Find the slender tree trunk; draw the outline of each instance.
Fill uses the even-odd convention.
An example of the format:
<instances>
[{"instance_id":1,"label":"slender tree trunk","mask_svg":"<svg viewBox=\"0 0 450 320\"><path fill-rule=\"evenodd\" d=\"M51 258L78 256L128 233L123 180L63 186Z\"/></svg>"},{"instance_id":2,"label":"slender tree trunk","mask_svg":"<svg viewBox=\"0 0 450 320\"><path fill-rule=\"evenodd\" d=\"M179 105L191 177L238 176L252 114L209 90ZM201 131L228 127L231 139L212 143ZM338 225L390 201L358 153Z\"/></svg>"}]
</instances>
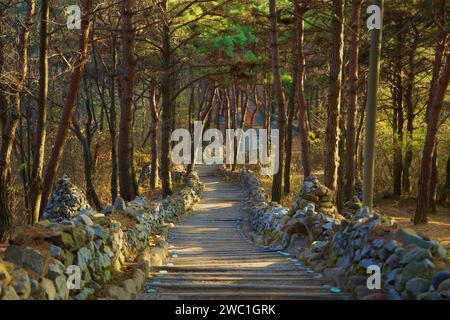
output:
<instances>
[{"instance_id":1,"label":"slender tree trunk","mask_svg":"<svg viewBox=\"0 0 450 320\"><path fill-rule=\"evenodd\" d=\"M290 88L288 106L288 113L286 133L285 151L285 155L284 182L284 193L289 195L291 183L290 179L292 155L293 124L296 109L295 106L295 99L297 86L298 72L298 65L296 60L294 57L293 66L293 75L292 87ZM295 45L298 46L297 42Z\"/></svg>"},{"instance_id":2,"label":"slender tree trunk","mask_svg":"<svg viewBox=\"0 0 450 320\"><path fill-rule=\"evenodd\" d=\"M440 201L444 202L445 201L449 199L450 199L450 156L449 154L446 164L446 173L445 186L443 191L440 197Z\"/></svg>"},{"instance_id":3,"label":"slender tree trunk","mask_svg":"<svg viewBox=\"0 0 450 320\"><path fill-rule=\"evenodd\" d=\"M156 189L157 183L159 179L158 174L158 165L157 142L157 131L159 119L157 110L156 91L156 82L152 81L150 88L150 103L149 107L150 107L151 118L152 122L150 132L151 159L150 178L150 187L152 190Z\"/></svg>"},{"instance_id":4,"label":"slender tree trunk","mask_svg":"<svg viewBox=\"0 0 450 320\"><path fill-rule=\"evenodd\" d=\"M394 119L396 122L393 127L394 132L393 133L394 155L393 156L394 160L393 167L394 189L394 195L401 196L402 192L402 183L403 161L403 131L404 123L403 100L403 74L402 76L403 68L402 64L403 44L403 35L401 31L402 26L401 23L398 27L396 39L397 39L397 48L395 64L395 71L394 78L395 86L393 91L394 95L393 99L394 101Z\"/></svg>"},{"instance_id":5,"label":"slender tree trunk","mask_svg":"<svg viewBox=\"0 0 450 320\"><path fill-rule=\"evenodd\" d=\"M435 142L434 151L433 151L431 168L431 172L429 186L430 193L429 198L429 209L431 214L436 214L437 212L436 204L437 184L438 179L437 176L437 142Z\"/></svg>"},{"instance_id":6,"label":"slender tree trunk","mask_svg":"<svg viewBox=\"0 0 450 320\"><path fill-rule=\"evenodd\" d=\"M345 191L344 191L346 199L351 198L354 192L354 187L356 167L355 163L356 159L355 132L355 122L358 92L358 68L359 46L359 29L361 6L362 0L352 0L352 9L349 53L348 96L346 142L346 166L345 170L346 180Z\"/></svg>"},{"instance_id":7,"label":"slender tree trunk","mask_svg":"<svg viewBox=\"0 0 450 320\"><path fill-rule=\"evenodd\" d=\"M404 193L409 193L411 189L410 172L412 161L413 153L412 148L414 125L413 127L414 115L414 108L412 98L414 86L414 80L415 76L414 63L415 47L414 50L412 48L409 57L409 63L408 80L405 92L405 102L407 110L407 124L406 126L407 132L404 161L403 169L402 184L402 188Z\"/></svg>"},{"instance_id":8,"label":"slender tree trunk","mask_svg":"<svg viewBox=\"0 0 450 320\"><path fill-rule=\"evenodd\" d=\"M9 114L3 128L1 137L0 158L0 242L5 241L12 219L12 214L10 204L10 182L9 175L11 164L11 155L13 148L16 130L19 122L20 113L21 97L23 90L24 84L28 71L28 54L30 30L33 24L33 19L35 12L35 0L26 0L26 16L25 21L20 30L18 45L18 68L17 77L14 90L14 100Z\"/></svg>"},{"instance_id":9,"label":"slender tree trunk","mask_svg":"<svg viewBox=\"0 0 450 320\"><path fill-rule=\"evenodd\" d=\"M49 197L61 157L63 152L69 129L81 80L88 54L88 42L91 23L90 15L91 15L93 4L93 0L85 0L83 3L83 15L81 25L81 33L79 43L78 57L76 61L74 69L71 76L68 92L58 128L52 151L47 166L43 184L43 190L41 202L41 213L45 208Z\"/></svg>"},{"instance_id":10,"label":"slender tree trunk","mask_svg":"<svg viewBox=\"0 0 450 320\"><path fill-rule=\"evenodd\" d=\"M132 142L132 128L134 108L133 101L133 93L135 73L135 60L134 56L135 38L135 33L133 25L133 11L135 8L135 0L122 0L120 3L120 12L122 19L122 35L123 41L122 45L121 80L121 97L120 101L121 107L119 130L118 159L119 175L120 193L124 200L131 201L135 196L135 191L133 185Z\"/></svg>"},{"instance_id":11,"label":"slender tree trunk","mask_svg":"<svg viewBox=\"0 0 450 320\"><path fill-rule=\"evenodd\" d=\"M31 182L32 198L31 209L32 211L33 223L39 222L41 200L43 191L42 180L44 160L46 133L47 112L48 106L48 35L49 5L49 0L42 0L41 6L40 29L40 45L39 68L39 89L38 112L36 127L36 136L32 174L32 184Z\"/></svg>"},{"instance_id":12,"label":"slender tree trunk","mask_svg":"<svg viewBox=\"0 0 450 320\"><path fill-rule=\"evenodd\" d=\"M274 101L275 101L278 113L279 146L280 151L278 157L279 170L274 175L272 187L272 201L280 202L282 195L282 187L283 169L284 165L283 160L283 152L284 148L286 116L284 104L280 72L278 45L277 22L277 17L276 0L269 0L270 20L270 37L272 56L272 70L274 82Z\"/></svg>"},{"instance_id":13,"label":"slender tree trunk","mask_svg":"<svg viewBox=\"0 0 450 320\"><path fill-rule=\"evenodd\" d=\"M111 187L110 185L111 192L111 200L113 204L118 195L118 166L117 147L117 143L116 136L117 138L116 120L116 89L115 91L116 83L116 53L117 55L116 46L116 37L115 33L112 37L111 56L112 54L112 67L110 79L109 93L110 97L110 127L111 153Z\"/></svg>"},{"instance_id":14,"label":"slender tree trunk","mask_svg":"<svg viewBox=\"0 0 450 320\"><path fill-rule=\"evenodd\" d=\"M256 81L252 89L252 96L254 105L254 109L251 115L250 127L253 127L254 125L255 118L259 110L259 104L257 90L257 84Z\"/></svg>"},{"instance_id":15,"label":"slender tree trunk","mask_svg":"<svg viewBox=\"0 0 450 320\"><path fill-rule=\"evenodd\" d=\"M298 69L297 80L298 118L301 153L301 158L304 175L304 177L308 177L311 173L309 157L309 147L307 123L307 109L304 92L305 59L304 52L304 15L306 11L305 5L300 5L298 0L295 1L296 10L296 50Z\"/></svg>"},{"instance_id":16,"label":"slender tree trunk","mask_svg":"<svg viewBox=\"0 0 450 320\"><path fill-rule=\"evenodd\" d=\"M324 173L325 185L335 191L337 182L337 174L339 163L338 149L339 137L339 122L341 103L342 65L343 67L343 34L344 12L344 4L342 0L334 0L332 12L333 16L331 24L331 36L330 63L330 81L327 111L328 116L327 123L325 141L325 160Z\"/></svg>"},{"instance_id":17,"label":"slender tree trunk","mask_svg":"<svg viewBox=\"0 0 450 320\"><path fill-rule=\"evenodd\" d=\"M449 83L450 75L450 54L448 54L439 80L434 87L433 100L429 106L430 110L428 113L427 130L420 168L420 173L419 177L417 203L416 211L414 217L414 224L427 223L427 214L430 197L430 180L432 165L432 158L434 151L439 117L442 107L442 103ZM433 90L432 86L430 90Z\"/></svg>"},{"instance_id":18,"label":"slender tree trunk","mask_svg":"<svg viewBox=\"0 0 450 320\"><path fill-rule=\"evenodd\" d=\"M172 184L170 172L171 152L171 144L170 140L171 132L171 121L172 117L171 113L172 109L171 104L172 97L171 70L171 41L169 25L167 21L164 21L162 27L162 51L161 49L162 63L161 96L162 100L162 112L161 116L162 126L161 149L161 158L160 162L161 168L162 196L165 197L172 194ZM167 9L167 2L164 0L162 6L163 6L164 14Z\"/></svg>"}]
</instances>

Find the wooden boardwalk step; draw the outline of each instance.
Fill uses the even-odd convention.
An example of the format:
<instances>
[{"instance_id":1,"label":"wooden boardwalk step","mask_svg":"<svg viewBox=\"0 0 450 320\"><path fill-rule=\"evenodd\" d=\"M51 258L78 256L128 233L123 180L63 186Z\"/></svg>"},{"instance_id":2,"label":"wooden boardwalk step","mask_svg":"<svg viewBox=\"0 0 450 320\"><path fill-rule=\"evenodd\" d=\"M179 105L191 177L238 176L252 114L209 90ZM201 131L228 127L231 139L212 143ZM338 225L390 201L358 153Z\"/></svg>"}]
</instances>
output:
<instances>
[{"instance_id":1,"label":"wooden boardwalk step","mask_svg":"<svg viewBox=\"0 0 450 320\"><path fill-rule=\"evenodd\" d=\"M147 281L137 299L144 300L163 299L183 299L187 300L214 299L272 300L277 299L347 299L347 295L331 293L330 288L325 286L322 278L306 268L299 269L292 257L281 255L267 248L256 246L248 241L237 226L241 223L243 193L239 186L218 180L215 176L213 168L200 167L202 180L205 184L205 190L201 201L194 212L181 218L169 236L170 256L166 264L158 267L152 267Z\"/></svg>"}]
</instances>

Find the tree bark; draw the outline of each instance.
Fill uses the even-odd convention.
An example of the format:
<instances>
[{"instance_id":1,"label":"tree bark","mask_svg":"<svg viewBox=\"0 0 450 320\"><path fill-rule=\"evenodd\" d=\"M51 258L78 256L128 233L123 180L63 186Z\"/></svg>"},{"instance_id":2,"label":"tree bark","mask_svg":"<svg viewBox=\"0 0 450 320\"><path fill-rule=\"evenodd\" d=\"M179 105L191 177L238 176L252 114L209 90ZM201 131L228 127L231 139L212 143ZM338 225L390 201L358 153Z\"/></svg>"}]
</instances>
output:
<instances>
[{"instance_id":1,"label":"tree bark","mask_svg":"<svg viewBox=\"0 0 450 320\"><path fill-rule=\"evenodd\" d=\"M152 125L151 123L150 136L151 157L150 180L150 189L155 190L159 179L158 174L158 165L157 142L157 131L159 119L157 110L156 91L156 82L152 80L150 87L150 97L149 106L151 115Z\"/></svg>"},{"instance_id":2,"label":"tree bark","mask_svg":"<svg viewBox=\"0 0 450 320\"><path fill-rule=\"evenodd\" d=\"M326 186L332 190L336 190L337 178L337 174L339 163L338 149L339 137L339 122L341 103L342 65L343 67L343 34L344 12L344 4L342 0L334 0L332 10L333 15L331 25L331 38L330 61L330 71L329 92L327 110L328 115L325 140L325 152L324 181Z\"/></svg>"},{"instance_id":3,"label":"tree bark","mask_svg":"<svg viewBox=\"0 0 450 320\"><path fill-rule=\"evenodd\" d=\"M361 7L362 0L352 0L352 8L350 37L349 58L348 91L347 111L346 118L347 123L346 138L346 165L345 169L346 181L344 195L346 199L351 198L354 193L354 188L356 167L355 162L356 158L355 133L355 123L358 92L358 68L359 46L359 27Z\"/></svg>"},{"instance_id":4,"label":"tree bark","mask_svg":"<svg viewBox=\"0 0 450 320\"><path fill-rule=\"evenodd\" d=\"M405 151L404 162L403 166L402 187L404 193L409 193L411 190L410 171L412 162L413 154L412 148L414 125L413 127L414 116L413 95L415 72L414 64L415 46L410 49L409 58L408 65L409 63L408 78L405 93L405 101L407 112L407 126L406 124L407 133Z\"/></svg>"},{"instance_id":5,"label":"tree bark","mask_svg":"<svg viewBox=\"0 0 450 320\"><path fill-rule=\"evenodd\" d=\"M403 131L404 123L403 100L403 74L402 76L403 68L402 62L403 46L403 35L401 30L402 26L400 23L397 28L397 34L396 38L397 42L395 57L394 74L394 81L395 85L393 90L394 112L393 139L394 151L393 157L394 161L393 165L394 195L401 196L402 192L402 183L403 161Z\"/></svg>"},{"instance_id":6,"label":"tree bark","mask_svg":"<svg viewBox=\"0 0 450 320\"><path fill-rule=\"evenodd\" d=\"M278 45L277 24L277 17L276 0L269 0L270 22L270 38L272 58L272 64L271 62L273 76L274 94L274 99L276 104L278 115L279 145L279 150L280 150L278 158L279 170L274 175L272 187L272 201L280 202L282 195L282 189L283 167L284 167L283 160L283 155L285 135L285 128L286 118L280 73Z\"/></svg>"},{"instance_id":7,"label":"tree bark","mask_svg":"<svg viewBox=\"0 0 450 320\"><path fill-rule=\"evenodd\" d=\"M11 156L13 148L16 130L19 122L20 113L21 97L23 90L24 84L28 71L28 54L30 31L33 24L33 19L35 11L35 0L26 0L26 14L25 21L19 32L18 51L18 69L14 92L15 97L10 111L3 128L1 137L2 137L0 152L0 243L5 240L12 221L12 214L10 206L10 182L8 178L11 165Z\"/></svg>"},{"instance_id":8,"label":"tree bark","mask_svg":"<svg viewBox=\"0 0 450 320\"><path fill-rule=\"evenodd\" d=\"M42 180L44 161L45 148L47 115L48 105L48 24L50 7L49 9L49 0L42 0L41 6L40 31L39 78L39 88L38 113L36 127L36 136L32 174L32 184L31 182L32 197L31 206L33 223L37 223L39 221L41 200L43 191Z\"/></svg>"},{"instance_id":9,"label":"tree bark","mask_svg":"<svg viewBox=\"0 0 450 320\"><path fill-rule=\"evenodd\" d=\"M417 206L414 218L414 224L427 223L427 215L430 193L430 181L432 161L432 157L434 150L436 138L438 122L444 96L448 86L450 77L450 54L448 54L439 80L434 88L433 101L429 106L430 110L428 113L427 129L420 168L420 172L418 186ZM433 90L432 86L430 90Z\"/></svg>"},{"instance_id":10,"label":"tree bark","mask_svg":"<svg viewBox=\"0 0 450 320\"><path fill-rule=\"evenodd\" d=\"M75 105L76 98L79 90L81 78L84 71L84 67L88 56L88 42L91 23L90 15L91 15L93 4L93 0L85 0L83 3L83 15L81 23L81 33L79 43L78 57L75 63L70 82L68 92L56 135L54 145L47 166L43 184L43 192L41 202L41 212L45 209L52 187L61 157L63 152Z\"/></svg>"},{"instance_id":11,"label":"tree bark","mask_svg":"<svg viewBox=\"0 0 450 320\"><path fill-rule=\"evenodd\" d=\"M164 21L162 27L162 48L161 52L162 64L161 92L162 106L162 112L161 116L162 126L161 149L161 158L160 162L161 170L162 196L165 197L172 194L172 184L170 172L171 154L171 144L170 140L171 134L172 105L171 107L172 100L171 67L171 47L170 26L168 25L168 21ZM167 1L164 0L162 4L164 15L167 8Z\"/></svg>"},{"instance_id":12,"label":"tree bark","mask_svg":"<svg viewBox=\"0 0 450 320\"><path fill-rule=\"evenodd\" d=\"M135 191L133 186L132 153L132 124L134 108L133 99L133 95L135 72L135 60L134 56L135 38L135 33L133 25L133 11L135 7L135 0L122 0L120 3L120 12L122 19L122 37L123 39L121 53L122 57L121 68L121 96L120 101L121 109L119 129L118 160L119 176L120 194L125 201L131 201L135 196Z\"/></svg>"},{"instance_id":13,"label":"tree bark","mask_svg":"<svg viewBox=\"0 0 450 320\"><path fill-rule=\"evenodd\" d=\"M304 15L307 9L306 6L307 1L303 1L302 5L296 0L295 4L296 12L296 45L297 43L296 51L298 68L297 81L297 93L298 115L298 119L301 153L301 158L304 176L304 177L308 177L311 173L309 157L309 147L307 123L307 107L305 99L304 88L305 65L304 46Z\"/></svg>"},{"instance_id":14,"label":"tree bark","mask_svg":"<svg viewBox=\"0 0 450 320\"><path fill-rule=\"evenodd\" d=\"M116 136L117 138L116 120L116 89L115 91L116 83L116 57L117 53L116 48L116 34L113 34L111 42L112 68L110 78L109 94L110 96L110 128L109 128L111 144L111 187L110 185L111 193L111 201L113 204L118 195L118 166L117 145Z\"/></svg>"}]
</instances>

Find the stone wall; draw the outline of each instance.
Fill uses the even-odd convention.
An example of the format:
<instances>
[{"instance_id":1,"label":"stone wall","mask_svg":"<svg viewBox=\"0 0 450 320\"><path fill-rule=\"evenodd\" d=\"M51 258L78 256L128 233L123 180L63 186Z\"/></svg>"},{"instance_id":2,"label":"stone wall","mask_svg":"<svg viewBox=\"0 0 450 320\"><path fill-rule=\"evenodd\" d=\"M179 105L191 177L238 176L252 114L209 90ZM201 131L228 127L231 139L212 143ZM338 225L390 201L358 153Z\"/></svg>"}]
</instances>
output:
<instances>
[{"instance_id":1,"label":"stone wall","mask_svg":"<svg viewBox=\"0 0 450 320\"><path fill-rule=\"evenodd\" d=\"M250 171L232 172L222 167L218 173L226 179L240 182L247 195L247 210L249 218L249 226L254 230L247 230L249 237L257 241L275 248L291 252L325 278L333 282L342 289L351 292L354 298L361 299L450 299L450 268L448 260L448 252L439 243L409 229L400 229L387 217L377 213L370 214L364 209L356 210L344 218L334 210L317 210L316 206L322 202L320 195L329 194L316 178L307 178L304 185L289 210L269 202L255 174ZM378 266L381 272L382 288L378 290L368 290L367 285L367 270L368 266ZM319 189L320 196L316 194Z\"/></svg>"},{"instance_id":2,"label":"stone wall","mask_svg":"<svg viewBox=\"0 0 450 320\"><path fill-rule=\"evenodd\" d=\"M199 201L199 194L203 187L194 172L187 179L185 187L173 196L160 201L150 202L142 196L128 203L116 202L116 208L109 214L97 213L91 210L83 210L77 213L71 213L71 218L56 222L44 220L33 226L29 225L20 226L12 230L9 244L0 259L0 299L33 299L56 300L77 299L82 300L90 298L104 288L106 298L129 298L139 290L146 278L150 265L161 264L167 252L167 245L164 240L172 221L192 208L195 203ZM124 280L120 285L106 286L116 272L121 271L126 262L138 262L131 279ZM81 271L81 289L67 290L68 266L77 266Z\"/></svg>"}]
</instances>

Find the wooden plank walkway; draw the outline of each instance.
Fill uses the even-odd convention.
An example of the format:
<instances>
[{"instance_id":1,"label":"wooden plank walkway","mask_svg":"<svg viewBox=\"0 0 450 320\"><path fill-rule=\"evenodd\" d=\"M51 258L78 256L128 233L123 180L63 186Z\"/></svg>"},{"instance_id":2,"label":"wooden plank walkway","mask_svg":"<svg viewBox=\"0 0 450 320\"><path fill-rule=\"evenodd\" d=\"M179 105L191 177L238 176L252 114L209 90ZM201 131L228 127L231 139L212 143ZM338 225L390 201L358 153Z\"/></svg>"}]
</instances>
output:
<instances>
[{"instance_id":1,"label":"wooden plank walkway","mask_svg":"<svg viewBox=\"0 0 450 320\"><path fill-rule=\"evenodd\" d=\"M344 295L332 293L311 271L304 268L296 261L289 257L253 244L245 238L238 226L241 216L241 202L244 196L240 186L222 181L212 175L208 169L200 167L198 171L205 188L201 201L193 213L182 218L172 231L169 240L171 256L166 265L152 268L152 272L137 299L144 300L171 299L185 299L189 300L202 299L256 299L260 300L281 299L343 299Z\"/></svg>"}]
</instances>

